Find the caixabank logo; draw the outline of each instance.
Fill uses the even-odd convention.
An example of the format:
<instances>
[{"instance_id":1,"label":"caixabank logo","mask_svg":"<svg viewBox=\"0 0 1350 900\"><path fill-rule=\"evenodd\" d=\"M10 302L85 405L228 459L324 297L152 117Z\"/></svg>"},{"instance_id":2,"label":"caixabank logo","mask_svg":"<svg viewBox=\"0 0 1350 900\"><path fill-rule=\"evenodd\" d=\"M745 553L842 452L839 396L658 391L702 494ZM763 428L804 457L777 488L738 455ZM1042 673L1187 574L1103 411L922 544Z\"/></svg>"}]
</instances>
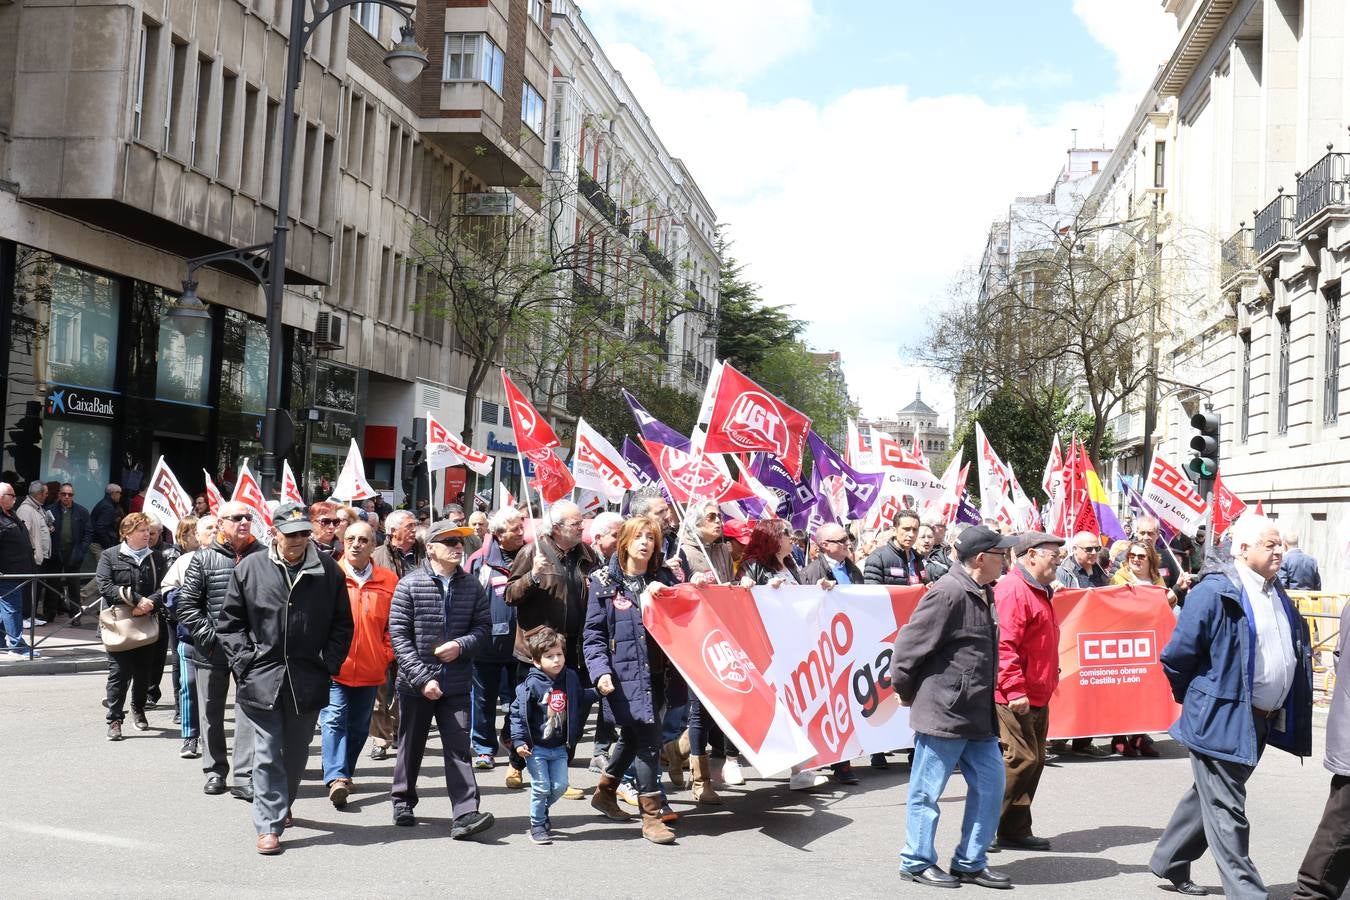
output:
<instances>
[{"instance_id":1,"label":"caixabank logo","mask_svg":"<svg viewBox=\"0 0 1350 900\"><path fill-rule=\"evenodd\" d=\"M1156 632L1151 631L1132 631L1079 633L1078 638L1078 655L1080 668L1091 668L1121 665L1151 665L1159 662Z\"/></svg>"}]
</instances>

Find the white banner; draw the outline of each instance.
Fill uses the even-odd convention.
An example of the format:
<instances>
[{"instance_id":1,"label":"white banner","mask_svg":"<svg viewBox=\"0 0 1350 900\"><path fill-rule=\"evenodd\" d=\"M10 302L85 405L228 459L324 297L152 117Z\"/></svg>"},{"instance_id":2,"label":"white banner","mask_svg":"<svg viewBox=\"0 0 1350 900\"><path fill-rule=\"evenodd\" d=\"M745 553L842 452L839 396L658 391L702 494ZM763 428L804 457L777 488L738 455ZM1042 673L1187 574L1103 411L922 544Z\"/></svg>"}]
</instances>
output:
<instances>
[{"instance_id":1,"label":"white banner","mask_svg":"<svg viewBox=\"0 0 1350 900\"><path fill-rule=\"evenodd\" d=\"M638 482L620 453L597 431L580 417L577 423L572 468L573 476L578 487L594 492L604 497L608 502L619 503L627 491L636 489Z\"/></svg>"},{"instance_id":2,"label":"white banner","mask_svg":"<svg viewBox=\"0 0 1350 900\"><path fill-rule=\"evenodd\" d=\"M471 448L450 434L428 409L426 416L427 425L426 446L426 463L429 471L434 471L462 464L479 475L489 475L493 467L493 458L489 455Z\"/></svg>"},{"instance_id":3,"label":"white banner","mask_svg":"<svg viewBox=\"0 0 1350 900\"><path fill-rule=\"evenodd\" d=\"M1185 474L1155 453L1142 494L1144 500L1166 524L1194 538L1199 526L1205 523L1207 503L1194 489Z\"/></svg>"},{"instance_id":4,"label":"white banner","mask_svg":"<svg viewBox=\"0 0 1350 900\"><path fill-rule=\"evenodd\" d=\"M181 519L192 514L193 506L192 499L182 487L161 454L147 486L144 501L145 511L154 515L161 525L175 533Z\"/></svg>"},{"instance_id":5,"label":"white banner","mask_svg":"<svg viewBox=\"0 0 1350 900\"><path fill-rule=\"evenodd\" d=\"M368 482L364 473L364 463L358 447L353 437L350 444L350 448L331 496L336 499L352 502L375 498L379 495Z\"/></svg>"}]
</instances>

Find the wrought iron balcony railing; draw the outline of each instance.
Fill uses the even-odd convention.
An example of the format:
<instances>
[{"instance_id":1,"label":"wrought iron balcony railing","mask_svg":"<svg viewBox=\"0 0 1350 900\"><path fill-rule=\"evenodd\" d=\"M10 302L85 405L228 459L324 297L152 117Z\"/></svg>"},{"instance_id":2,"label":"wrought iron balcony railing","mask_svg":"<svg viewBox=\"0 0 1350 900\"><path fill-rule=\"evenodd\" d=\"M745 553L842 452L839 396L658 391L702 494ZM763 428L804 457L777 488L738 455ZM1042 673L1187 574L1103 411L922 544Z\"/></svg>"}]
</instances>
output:
<instances>
[{"instance_id":1,"label":"wrought iron balcony railing","mask_svg":"<svg viewBox=\"0 0 1350 900\"><path fill-rule=\"evenodd\" d=\"M1297 177L1297 190L1296 226L1300 228L1331 207L1345 205L1347 201L1347 154L1331 152L1331 145L1327 144L1329 152Z\"/></svg>"},{"instance_id":2,"label":"wrought iron balcony railing","mask_svg":"<svg viewBox=\"0 0 1350 900\"><path fill-rule=\"evenodd\" d=\"M1280 242L1292 240L1294 235L1295 196L1285 195L1280 187L1280 193L1272 202L1256 214L1253 244L1254 253L1258 259L1264 256Z\"/></svg>"},{"instance_id":3,"label":"wrought iron balcony railing","mask_svg":"<svg viewBox=\"0 0 1350 900\"><path fill-rule=\"evenodd\" d=\"M1254 267L1255 257L1253 250L1253 229L1245 226L1245 222L1240 229L1221 244L1221 254L1220 281L1223 285L1229 284L1242 272L1250 270Z\"/></svg>"}]
</instances>

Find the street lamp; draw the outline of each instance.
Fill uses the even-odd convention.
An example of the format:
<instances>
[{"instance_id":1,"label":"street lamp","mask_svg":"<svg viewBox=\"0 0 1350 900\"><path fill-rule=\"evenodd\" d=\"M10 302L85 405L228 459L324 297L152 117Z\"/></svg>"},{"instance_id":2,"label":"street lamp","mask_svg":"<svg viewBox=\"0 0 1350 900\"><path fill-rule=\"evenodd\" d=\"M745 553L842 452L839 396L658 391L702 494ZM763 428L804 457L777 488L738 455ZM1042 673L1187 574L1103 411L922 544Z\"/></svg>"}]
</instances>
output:
<instances>
[{"instance_id":1,"label":"street lamp","mask_svg":"<svg viewBox=\"0 0 1350 900\"><path fill-rule=\"evenodd\" d=\"M409 84L420 76L428 62L425 51L415 43L412 17L416 4L390 0L310 0L308 6L301 0L291 2L291 16L283 90L282 139L276 218L271 242L188 259L188 278L184 283L184 291L171 315L200 319L205 309L196 295L192 273L202 265L214 262L233 262L247 269L266 290L266 320L269 348L269 362L262 438L263 450L257 469L264 496L269 496L278 472L278 426L283 356L281 311L285 280L285 264L289 222L290 189L296 132L295 93L301 81L305 46L325 19L344 9L364 3L391 8L405 17L400 40L385 56L384 61L398 81Z\"/></svg>"}]
</instances>

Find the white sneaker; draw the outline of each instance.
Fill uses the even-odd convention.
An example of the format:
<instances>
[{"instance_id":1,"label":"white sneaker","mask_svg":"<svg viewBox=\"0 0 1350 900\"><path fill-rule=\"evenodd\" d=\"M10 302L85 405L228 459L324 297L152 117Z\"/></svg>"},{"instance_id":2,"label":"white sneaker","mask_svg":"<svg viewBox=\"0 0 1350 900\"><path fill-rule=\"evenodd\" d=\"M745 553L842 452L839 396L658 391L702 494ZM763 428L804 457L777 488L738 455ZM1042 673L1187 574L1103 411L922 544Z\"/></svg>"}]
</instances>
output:
<instances>
[{"instance_id":1,"label":"white sneaker","mask_svg":"<svg viewBox=\"0 0 1350 900\"><path fill-rule=\"evenodd\" d=\"M22 648L11 648L8 652L13 656L25 659L29 658L30 650L26 647ZM41 658L42 655L40 651L34 650L32 652L32 658Z\"/></svg>"},{"instance_id":2,"label":"white sneaker","mask_svg":"<svg viewBox=\"0 0 1350 900\"><path fill-rule=\"evenodd\" d=\"M828 777L813 770L791 774L789 785L790 790L804 791L823 786L829 782Z\"/></svg>"},{"instance_id":3,"label":"white sneaker","mask_svg":"<svg viewBox=\"0 0 1350 900\"><path fill-rule=\"evenodd\" d=\"M722 779L725 784L730 785L743 785L745 782L745 778L741 769L738 759L733 757L728 757L725 762L722 768Z\"/></svg>"},{"instance_id":4,"label":"white sneaker","mask_svg":"<svg viewBox=\"0 0 1350 900\"><path fill-rule=\"evenodd\" d=\"M625 804L636 807L639 806L639 796L636 788L630 782L622 782L616 790L617 799Z\"/></svg>"},{"instance_id":5,"label":"white sneaker","mask_svg":"<svg viewBox=\"0 0 1350 900\"><path fill-rule=\"evenodd\" d=\"M31 628L34 624L32 619L25 619L22 623L22 628L27 629ZM39 618L36 621L36 627L42 627L49 623Z\"/></svg>"}]
</instances>

